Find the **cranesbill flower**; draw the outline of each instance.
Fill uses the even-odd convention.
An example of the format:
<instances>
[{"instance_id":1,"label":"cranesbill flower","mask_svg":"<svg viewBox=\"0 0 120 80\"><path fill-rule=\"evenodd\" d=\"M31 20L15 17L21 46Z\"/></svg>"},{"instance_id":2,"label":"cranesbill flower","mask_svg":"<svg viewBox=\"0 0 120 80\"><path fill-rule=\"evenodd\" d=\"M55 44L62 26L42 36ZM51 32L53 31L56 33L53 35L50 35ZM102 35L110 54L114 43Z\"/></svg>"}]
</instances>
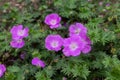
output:
<instances>
[{"instance_id":1,"label":"cranesbill flower","mask_svg":"<svg viewBox=\"0 0 120 80\"><path fill-rule=\"evenodd\" d=\"M64 45L63 54L66 56L76 56L80 55L81 52L85 45L84 40L83 42L80 36L73 35L75 36L72 36L68 38L64 39L63 47Z\"/></svg>"},{"instance_id":2,"label":"cranesbill flower","mask_svg":"<svg viewBox=\"0 0 120 80\"><path fill-rule=\"evenodd\" d=\"M75 24L70 25L69 30L69 34L70 36L77 35L81 36L82 35L87 34L87 29L83 24L79 23L75 23Z\"/></svg>"},{"instance_id":3,"label":"cranesbill flower","mask_svg":"<svg viewBox=\"0 0 120 80\"><path fill-rule=\"evenodd\" d=\"M90 38L85 34L80 36L83 41L87 44L92 44Z\"/></svg>"},{"instance_id":4,"label":"cranesbill flower","mask_svg":"<svg viewBox=\"0 0 120 80\"><path fill-rule=\"evenodd\" d=\"M53 50L57 51L61 50L61 49L63 42L63 38L59 35L54 35L50 34L52 35L48 35L45 40L45 47L49 50Z\"/></svg>"},{"instance_id":5,"label":"cranesbill flower","mask_svg":"<svg viewBox=\"0 0 120 80\"><path fill-rule=\"evenodd\" d=\"M28 35L29 30L26 26L26 28L23 28L23 25L16 25L18 26L13 26L11 30L10 31L12 35L12 39L17 39L15 40L20 39L27 37Z\"/></svg>"},{"instance_id":6,"label":"cranesbill flower","mask_svg":"<svg viewBox=\"0 0 120 80\"><path fill-rule=\"evenodd\" d=\"M25 43L24 40L20 39L18 40L12 40L10 43L10 45L14 48L22 48L23 47Z\"/></svg>"},{"instance_id":7,"label":"cranesbill flower","mask_svg":"<svg viewBox=\"0 0 120 80\"><path fill-rule=\"evenodd\" d=\"M38 57L34 57L36 58L33 58L31 64L32 62L32 66L33 65L44 68L45 66L45 65L44 61L40 60Z\"/></svg>"},{"instance_id":8,"label":"cranesbill flower","mask_svg":"<svg viewBox=\"0 0 120 80\"><path fill-rule=\"evenodd\" d=\"M0 76L1 78L4 74L6 70L6 67L2 64L0 64Z\"/></svg>"},{"instance_id":9,"label":"cranesbill flower","mask_svg":"<svg viewBox=\"0 0 120 80\"><path fill-rule=\"evenodd\" d=\"M82 40L85 44L84 48L82 49L82 53L84 53L85 54L90 52L91 50L91 42L90 38L86 35L82 35L81 38Z\"/></svg>"},{"instance_id":10,"label":"cranesbill flower","mask_svg":"<svg viewBox=\"0 0 120 80\"><path fill-rule=\"evenodd\" d=\"M61 17L56 13L52 13L50 14L45 17L45 21L44 22L48 25L49 25L51 29L60 27L61 26L60 21L61 21Z\"/></svg>"},{"instance_id":11,"label":"cranesbill flower","mask_svg":"<svg viewBox=\"0 0 120 80\"><path fill-rule=\"evenodd\" d=\"M82 53L86 54L90 52L91 50L91 46L87 44L86 44L84 48L82 49Z\"/></svg>"}]
</instances>

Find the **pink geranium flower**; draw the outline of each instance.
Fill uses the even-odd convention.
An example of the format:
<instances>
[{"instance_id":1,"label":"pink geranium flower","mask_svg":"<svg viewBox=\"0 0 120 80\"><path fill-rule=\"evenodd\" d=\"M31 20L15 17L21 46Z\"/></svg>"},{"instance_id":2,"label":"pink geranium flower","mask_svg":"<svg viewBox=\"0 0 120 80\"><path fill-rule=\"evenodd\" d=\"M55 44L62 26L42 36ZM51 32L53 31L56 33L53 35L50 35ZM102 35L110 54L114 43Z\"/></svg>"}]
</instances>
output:
<instances>
[{"instance_id":1,"label":"pink geranium flower","mask_svg":"<svg viewBox=\"0 0 120 80\"><path fill-rule=\"evenodd\" d=\"M49 50L53 50L57 51L61 50L62 44L63 44L63 40L61 36L59 35L48 35L45 40L45 47Z\"/></svg>"},{"instance_id":2,"label":"pink geranium flower","mask_svg":"<svg viewBox=\"0 0 120 80\"><path fill-rule=\"evenodd\" d=\"M10 46L14 48L22 48L23 47L25 43L23 39L23 38L27 37L29 33L28 34L29 30L26 26L26 28L23 28L23 25L16 25L18 26L13 26L10 31L12 35L12 41L10 42Z\"/></svg>"},{"instance_id":3,"label":"pink geranium flower","mask_svg":"<svg viewBox=\"0 0 120 80\"><path fill-rule=\"evenodd\" d=\"M23 39L19 39L17 40L13 40L10 42L10 46L12 46L14 48L22 48L25 44L24 40Z\"/></svg>"},{"instance_id":4,"label":"pink geranium flower","mask_svg":"<svg viewBox=\"0 0 120 80\"><path fill-rule=\"evenodd\" d=\"M87 34L87 29L83 24L79 23L75 23L75 24L70 25L69 30L69 34L70 36L77 35L81 36L82 35Z\"/></svg>"},{"instance_id":5,"label":"pink geranium flower","mask_svg":"<svg viewBox=\"0 0 120 80\"><path fill-rule=\"evenodd\" d=\"M34 59L33 57L31 64L32 62L32 66L33 65L44 68L45 67L45 63L37 57L35 57Z\"/></svg>"},{"instance_id":6,"label":"pink geranium flower","mask_svg":"<svg viewBox=\"0 0 120 80\"><path fill-rule=\"evenodd\" d=\"M82 49L82 53L86 54L90 52L91 50L91 46L87 44L86 44L84 48Z\"/></svg>"},{"instance_id":7,"label":"pink geranium flower","mask_svg":"<svg viewBox=\"0 0 120 80\"><path fill-rule=\"evenodd\" d=\"M85 46L84 40L83 42L80 36L73 35L75 36L72 36L68 38L64 39L63 47L64 45L63 54L66 56L79 56L82 50Z\"/></svg>"},{"instance_id":8,"label":"pink geranium flower","mask_svg":"<svg viewBox=\"0 0 120 80\"><path fill-rule=\"evenodd\" d=\"M77 23L70 25L69 30L69 35L72 36L77 36L81 37L82 42L85 44L85 45L81 51L83 51L81 52L85 54L90 52L91 50L91 42L88 36L87 35L87 28L82 24L77 22Z\"/></svg>"},{"instance_id":9,"label":"pink geranium flower","mask_svg":"<svg viewBox=\"0 0 120 80\"><path fill-rule=\"evenodd\" d=\"M11 30L10 31L12 35L12 39L20 39L24 38L28 36L29 29L26 27L27 28L23 28L23 25L16 25L18 26L13 26Z\"/></svg>"},{"instance_id":10,"label":"pink geranium flower","mask_svg":"<svg viewBox=\"0 0 120 80\"><path fill-rule=\"evenodd\" d=\"M6 70L6 67L2 64L0 64L0 76L1 78L4 74Z\"/></svg>"},{"instance_id":11,"label":"pink geranium flower","mask_svg":"<svg viewBox=\"0 0 120 80\"><path fill-rule=\"evenodd\" d=\"M90 52L91 50L91 43L92 45L90 38L86 35L85 34L81 36L82 41L86 44L85 45L83 49L82 48L82 53L84 53L85 54Z\"/></svg>"},{"instance_id":12,"label":"pink geranium flower","mask_svg":"<svg viewBox=\"0 0 120 80\"><path fill-rule=\"evenodd\" d=\"M50 14L45 17L45 21L44 22L48 25L49 25L51 29L60 27L61 26L60 21L61 21L61 17L56 13L52 13Z\"/></svg>"}]
</instances>

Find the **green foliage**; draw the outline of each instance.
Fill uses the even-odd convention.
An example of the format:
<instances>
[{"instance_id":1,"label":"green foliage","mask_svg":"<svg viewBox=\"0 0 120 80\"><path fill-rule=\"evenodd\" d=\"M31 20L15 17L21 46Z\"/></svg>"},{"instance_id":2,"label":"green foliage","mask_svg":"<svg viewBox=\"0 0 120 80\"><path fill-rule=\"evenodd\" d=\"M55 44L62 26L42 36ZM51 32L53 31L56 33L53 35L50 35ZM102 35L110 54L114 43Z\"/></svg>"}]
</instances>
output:
<instances>
[{"instance_id":1,"label":"green foliage","mask_svg":"<svg viewBox=\"0 0 120 80\"><path fill-rule=\"evenodd\" d=\"M106 57L103 62L105 68L109 68L106 72L107 76L106 80L115 80L120 79L119 74L120 76L119 70L120 72L120 66L119 68L120 64L119 58L118 60L116 55L115 54L112 58L110 57Z\"/></svg>"},{"instance_id":2,"label":"green foliage","mask_svg":"<svg viewBox=\"0 0 120 80\"><path fill-rule=\"evenodd\" d=\"M89 0L91 1L85 0L11 0L13 1L0 0L0 6L1 4L0 11L0 63L5 65L7 69L4 75L0 79L1 80L63 80L64 76L68 80L120 80L120 76L119 78L120 72L120 38L120 9L119 0L102 0L103 4L101 5L99 4L100 0ZM70 24L74 23L75 22L79 22L83 24L87 27L88 30L88 34L92 43L92 51L89 53L83 55L81 52L80 56L74 57L65 57L62 53L62 51L57 52L53 51L48 51L45 47L45 41L44 41L47 35L52 34L59 34L64 38L68 36L68 29ZM25 45L23 48L19 49L15 49L10 46L11 37L10 30L14 25L19 25L17 24L22 24L26 27L29 27L29 35L25 40ZM48 26L44 24L44 17L50 13L58 13L62 18L62 22L61 20L62 27L57 29L50 29ZM46 68L42 68L31 65L31 60L35 57L39 57L40 59L45 61L46 65ZM23 60L20 56L24 53L25 55ZM109 5L111 6L106 6L107 3L111 4Z\"/></svg>"},{"instance_id":3,"label":"green foliage","mask_svg":"<svg viewBox=\"0 0 120 80\"><path fill-rule=\"evenodd\" d=\"M42 80L40 79L45 80L51 80L51 77L55 74L55 70L50 66L47 67L43 69L45 70L37 72L35 76L37 80Z\"/></svg>"},{"instance_id":4,"label":"green foliage","mask_svg":"<svg viewBox=\"0 0 120 80\"><path fill-rule=\"evenodd\" d=\"M11 72L19 72L20 70L20 68L16 66L10 66L9 68L8 66L8 71Z\"/></svg>"},{"instance_id":5,"label":"green foliage","mask_svg":"<svg viewBox=\"0 0 120 80\"><path fill-rule=\"evenodd\" d=\"M99 42L103 44L104 46L105 44L105 43L115 40L115 35L113 31L109 31L109 30L106 31L101 29L101 28L97 26L95 27L88 27L88 34L91 38L92 42L95 43Z\"/></svg>"}]
</instances>

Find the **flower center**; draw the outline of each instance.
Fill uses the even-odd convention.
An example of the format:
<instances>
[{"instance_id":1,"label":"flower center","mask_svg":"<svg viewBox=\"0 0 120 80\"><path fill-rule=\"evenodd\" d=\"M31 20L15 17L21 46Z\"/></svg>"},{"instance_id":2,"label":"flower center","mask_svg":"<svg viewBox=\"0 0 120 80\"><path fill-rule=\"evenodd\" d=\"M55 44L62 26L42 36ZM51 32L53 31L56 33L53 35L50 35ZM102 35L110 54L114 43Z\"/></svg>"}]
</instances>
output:
<instances>
[{"instance_id":1,"label":"flower center","mask_svg":"<svg viewBox=\"0 0 120 80\"><path fill-rule=\"evenodd\" d=\"M20 39L16 41L19 43L23 41Z\"/></svg>"},{"instance_id":2,"label":"flower center","mask_svg":"<svg viewBox=\"0 0 120 80\"><path fill-rule=\"evenodd\" d=\"M79 46L75 43L71 43L70 46L69 46L72 51L76 50L78 47Z\"/></svg>"},{"instance_id":3,"label":"flower center","mask_svg":"<svg viewBox=\"0 0 120 80\"><path fill-rule=\"evenodd\" d=\"M56 20L51 20L51 22L49 22L53 25L56 25Z\"/></svg>"},{"instance_id":4,"label":"flower center","mask_svg":"<svg viewBox=\"0 0 120 80\"><path fill-rule=\"evenodd\" d=\"M53 48L57 47L58 45L58 41L53 41L51 44Z\"/></svg>"},{"instance_id":5,"label":"flower center","mask_svg":"<svg viewBox=\"0 0 120 80\"><path fill-rule=\"evenodd\" d=\"M24 30L20 30L19 32L18 30L18 35L21 36L25 35L24 34Z\"/></svg>"},{"instance_id":6,"label":"flower center","mask_svg":"<svg viewBox=\"0 0 120 80\"><path fill-rule=\"evenodd\" d=\"M81 30L80 29L76 29L75 32L77 34L79 34Z\"/></svg>"}]
</instances>

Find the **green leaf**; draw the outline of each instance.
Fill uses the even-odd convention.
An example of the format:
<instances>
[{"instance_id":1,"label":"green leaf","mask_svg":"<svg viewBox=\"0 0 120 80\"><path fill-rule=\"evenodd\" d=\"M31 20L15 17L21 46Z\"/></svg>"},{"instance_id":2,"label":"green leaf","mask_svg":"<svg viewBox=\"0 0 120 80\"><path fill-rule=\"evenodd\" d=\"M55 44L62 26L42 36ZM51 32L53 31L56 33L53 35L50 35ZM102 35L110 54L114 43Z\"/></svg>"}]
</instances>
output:
<instances>
[{"instance_id":1,"label":"green leaf","mask_svg":"<svg viewBox=\"0 0 120 80\"><path fill-rule=\"evenodd\" d=\"M13 72L19 72L20 70L21 69L17 66L9 66L8 69L8 71Z\"/></svg>"}]
</instances>

